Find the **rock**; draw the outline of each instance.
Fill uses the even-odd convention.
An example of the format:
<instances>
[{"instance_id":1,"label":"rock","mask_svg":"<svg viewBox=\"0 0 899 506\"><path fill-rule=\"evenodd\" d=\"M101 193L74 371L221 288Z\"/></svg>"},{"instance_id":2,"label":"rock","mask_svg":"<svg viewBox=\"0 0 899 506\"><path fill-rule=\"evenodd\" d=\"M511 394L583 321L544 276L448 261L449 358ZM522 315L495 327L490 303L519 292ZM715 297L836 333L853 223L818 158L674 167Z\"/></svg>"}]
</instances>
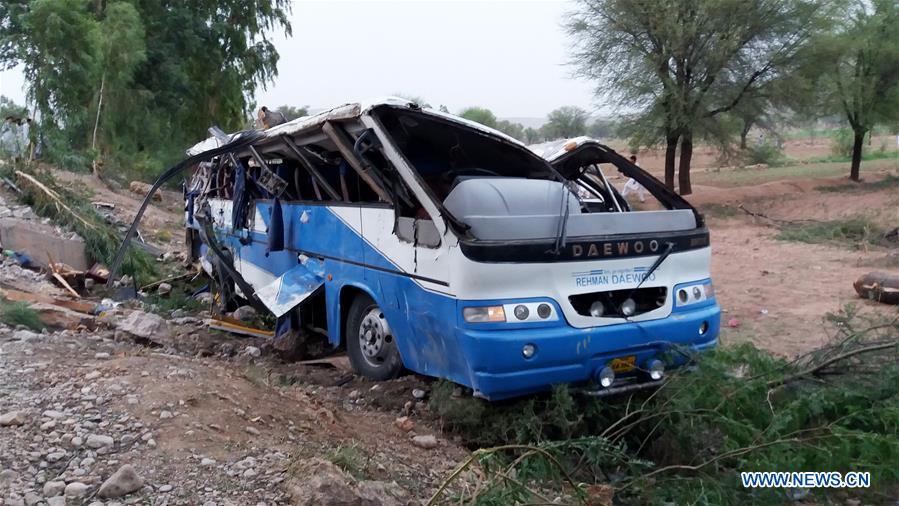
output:
<instances>
[{"instance_id":1,"label":"rock","mask_svg":"<svg viewBox=\"0 0 899 506\"><path fill-rule=\"evenodd\" d=\"M203 292L195 296L195 300L199 303L203 305L210 305L213 301L213 295L209 292Z\"/></svg>"},{"instance_id":2,"label":"rock","mask_svg":"<svg viewBox=\"0 0 899 506\"><path fill-rule=\"evenodd\" d=\"M33 506L39 503L43 499L39 495L32 491L25 492L24 501L26 506Z\"/></svg>"},{"instance_id":3,"label":"rock","mask_svg":"<svg viewBox=\"0 0 899 506\"><path fill-rule=\"evenodd\" d=\"M51 497L58 496L63 494L66 487L65 482L61 481L49 481L44 484L43 489L43 493L45 497Z\"/></svg>"},{"instance_id":4,"label":"rock","mask_svg":"<svg viewBox=\"0 0 899 506\"><path fill-rule=\"evenodd\" d=\"M209 458L203 458L200 463L201 466L208 467L214 466L217 462L213 459Z\"/></svg>"},{"instance_id":5,"label":"rock","mask_svg":"<svg viewBox=\"0 0 899 506\"><path fill-rule=\"evenodd\" d=\"M161 419L170 419L174 416L172 412L165 410L164 410L160 412L159 417Z\"/></svg>"},{"instance_id":6,"label":"rock","mask_svg":"<svg viewBox=\"0 0 899 506\"><path fill-rule=\"evenodd\" d=\"M245 426L245 431L250 434L256 436L260 435L260 431L254 427L248 426L246 428Z\"/></svg>"},{"instance_id":7,"label":"rock","mask_svg":"<svg viewBox=\"0 0 899 506\"><path fill-rule=\"evenodd\" d=\"M172 285L164 282L159 284L157 290L157 294L160 296L166 296L170 294L172 290Z\"/></svg>"},{"instance_id":8,"label":"rock","mask_svg":"<svg viewBox=\"0 0 899 506\"><path fill-rule=\"evenodd\" d=\"M152 187L150 184L138 181L133 181L129 183L129 188L131 192L139 195L144 196L148 194ZM156 191L152 196L152 200L157 201L162 201L162 196L160 192Z\"/></svg>"},{"instance_id":9,"label":"rock","mask_svg":"<svg viewBox=\"0 0 899 506\"><path fill-rule=\"evenodd\" d=\"M0 426L20 426L25 424L27 420L24 412L20 411L14 411L1 415L0 416Z\"/></svg>"},{"instance_id":10,"label":"rock","mask_svg":"<svg viewBox=\"0 0 899 506\"><path fill-rule=\"evenodd\" d=\"M173 486L171 485L166 484L159 487L158 492L163 493L167 493L173 490Z\"/></svg>"},{"instance_id":11,"label":"rock","mask_svg":"<svg viewBox=\"0 0 899 506\"><path fill-rule=\"evenodd\" d=\"M246 305L238 308L232 313L232 317L240 321L246 322L254 319L257 315L256 309L251 306Z\"/></svg>"},{"instance_id":12,"label":"rock","mask_svg":"<svg viewBox=\"0 0 899 506\"><path fill-rule=\"evenodd\" d=\"M88 493L90 489L90 486L80 482L71 482L66 485L64 491L64 496L67 498L71 498L76 499L85 497Z\"/></svg>"},{"instance_id":13,"label":"rock","mask_svg":"<svg viewBox=\"0 0 899 506\"><path fill-rule=\"evenodd\" d=\"M395 419L394 425L402 431L407 432L411 431L414 427L414 422L407 416L402 416L404 417L399 417Z\"/></svg>"},{"instance_id":14,"label":"rock","mask_svg":"<svg viewBox=\"0 0 899 506\"><path fill-rule=\"evenodd\" d=\"M332 463L319 458L313 458L298 462L295 468L294 477L284 482L284 487L292 499L291 504L298 506L401 506L408 504L411 498L407 492L392 484L370 481L359 482Z\"/></svg>"},{"instance_id":15,"label":"rock","mask_svg":"<svg viewBox=\"0 0 899 506\"><path fill-rule=\"evenodd\" d=\"M110 353L106 352L97 352L99 353L95 353L94 358L97 359L107 359L111 357Z\"/></svg>"},{"instance_id":16,"label":"rock","mask_svg":"<svg viewBox=\"0 0 899 506\"><path fill-rule=\"evenodd\" d=\"M47 501L48 506L66 506L66 501L65 497L60 495L60 496L51 497Z\"/></svg>"},{"instance_id":17,"label":"rock","mask_svg":"<svg viewBox=\"0 0 899 506\"><path fill-rule=\"evenodd\" d=\"M257 358L261 356L261 351L258 347L252 346L248 346L244 349L243 354L252 357Z\"/></svg>"},{"instance_id":18,"label":"rock","mask_svg":"<svg viewBox=\"0 0 899 506\"><path fill-rule=\"evenodd\" d=\"M40 338L40 334L27 330L22 329L14 332L11 337L12 340L27 342L33 340Z\"/></svg>"},{"instance_id":19,"label":"rock","mask_svg":"<svg viewBox=\"0 0 899 506\"><path fill-rule=\"evenodd\" d=\"M412 394L412 396L416 399L424 399L426 395L426 393L424 390L415 388L417 389L413 389Z\"/></svg>"},{"instance_id":20,"label":"rock","mask_svg":"<svg viewBox=\"0 0 899 506\"><path fill-rule=\"evenodd\" d=\"M165 345L170 344L171 338L171 333L165 320L161 317L155 314L134 310L127 317L119 321L117 328L119 332Z\"/></svg>"},{"instance_id":21,"label":"rock","mask_svg":"<svg viewBox=\"0 0 899 506\"><path fill-rule=\"evenodd\" d=\"M4 506L25 506L25 503L23 499L19 497L14 495L15 496L10 496L5 499Z\"/></svg>"},{"instance_id":22,"label":"rock","mask_svg":"<svg viewBox=\"0 0 899 506\"><path fill-rule=\"evenodd\" d=\"M432 449L437 448L438 444L436 437L432 435L420 435L413 437L412 442L417 447L425 449Z\"/></svg>"},{"instance_id":23,"label":"rock","mask_svg":"<svg viewBox=\"0 0 899 506\"><path fill-rule=\"evenodd\" d=\"M43 417L54 419L59 419L65 417L65 414L59 411L53 410L45 410L42 414Z\"/></svg>"},{"instance_id":24,"label":"rock","mask_svg":"<svg viewBox=\"0 0 899 506\"><path fill-rule=\"evenodd\" d=\"M14 482L18 479L19 475L16 471L9 469L5 469L2 471L0 471L0 484L6 484Z\"/></svg>"},{"instance_id":25,"label":"rock","mask_svg":"<svg viewBox=\"0 0 899 506\"><path fill-rule=\"evenodd\" d=\"M97 449L114 445L114 440L111 436L92 434L88 436L85 444L91 448Z\"/></svg>"},{"instance_id":26,"label":"rock","mask_svg":"<svg viewBox=\"0 0 899 506\"><path fill-rule=\"evenodd\" d=\"M104 498L115 498L122 497L128 494L136 491L143 487L144 482L131 465L127 464L121 467L101 485L98 495Z\"/></svg>"}]
</instances>

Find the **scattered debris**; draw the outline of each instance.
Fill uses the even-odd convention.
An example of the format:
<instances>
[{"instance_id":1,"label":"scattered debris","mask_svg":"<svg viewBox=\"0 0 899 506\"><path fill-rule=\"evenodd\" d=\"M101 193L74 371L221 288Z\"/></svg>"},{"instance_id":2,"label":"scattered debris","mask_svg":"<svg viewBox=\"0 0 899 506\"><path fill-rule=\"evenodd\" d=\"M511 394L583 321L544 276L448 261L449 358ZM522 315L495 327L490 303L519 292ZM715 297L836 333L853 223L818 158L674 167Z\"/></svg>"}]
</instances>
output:
<instances>
[{"instance_id":1,"label":"scattered debris","mask_svg":"<svg viewBox=\"0 0 899 506\"><path fill-rule=\"evenodd\" d=\"M414 422L407 416L397 417L394 424L397 428L404 432L410 432L414 427Z\"/></svg>"}]
</instances>

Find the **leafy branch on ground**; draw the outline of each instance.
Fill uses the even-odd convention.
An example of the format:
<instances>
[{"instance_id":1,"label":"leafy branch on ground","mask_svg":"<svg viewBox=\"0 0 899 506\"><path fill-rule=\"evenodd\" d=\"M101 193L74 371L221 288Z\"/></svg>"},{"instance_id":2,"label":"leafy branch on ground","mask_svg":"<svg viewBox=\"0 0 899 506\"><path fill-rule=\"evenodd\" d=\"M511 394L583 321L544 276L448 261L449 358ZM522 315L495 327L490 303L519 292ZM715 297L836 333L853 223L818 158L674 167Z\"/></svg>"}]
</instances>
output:
<instances>
[{"instance_id":1,"label":"leafy branch on ground","mask_svg":"<svg viewBox=\"0 0 899 506\"><path fill-rule=\"evenodd\" d=\"M23 203L29 205L38 216L48 218L55 224L73 230L84 239L86 252L90 260L110 265L124 236L107 223L88 200L58 183L50 173L34 171L28 165L22 164L18 166L9 163L5 168L3 176L17 181L17 185L22 193L18 196ZM123 263L123 272L135 276L141 280L148 280L156 276L156 265L151 255L133 246L128 250Z\"/></svg>"},{"instance_id":2,"label":"leafy branch on ground","mask_svg":"<svg viewBox=\"0 0 899 506\"><path fill-rule=\"evenodd\" d=\"M794 500L795 491L780 489L744 489L740 483L740 471L871 471L872 488L852 491L851 495L875 502L886 500L899 484L899 389L899 314L889 319L861 316L852 305L827 317L828 344L790 361L748 345L723 348L695 357L695 370L673 372L656 390L607 400L584 398L561 386L545 395L517 401L492 403L454 394L452 384L438 383L432 393L431 407L446 429L477 450L447 478L431 503L510 504L514 503L611 504L613 492L616 504L777 504ZM819 488L808 493L812 502L842 492Z\"/></svg>"}]
</instances>

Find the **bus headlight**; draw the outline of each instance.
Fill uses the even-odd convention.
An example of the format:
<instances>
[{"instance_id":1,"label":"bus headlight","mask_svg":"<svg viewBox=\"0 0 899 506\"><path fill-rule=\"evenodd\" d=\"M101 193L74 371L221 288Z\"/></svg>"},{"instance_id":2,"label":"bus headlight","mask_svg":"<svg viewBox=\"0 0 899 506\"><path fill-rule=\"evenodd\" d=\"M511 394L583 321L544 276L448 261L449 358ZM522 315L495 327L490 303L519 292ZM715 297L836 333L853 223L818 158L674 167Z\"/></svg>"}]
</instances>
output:
<instances>
[{"instance_id":1,"label":"bus headlight","mask_svg":"<svg viewBox=\"0 0 899 506\"><path fill-rule=\"evenodd\" d=\"M615 377L615 373L611 367L606 366L599 372L598 377L599 384L604 388L608 388L613 384Z\"/></svg>"},{"instance_id":2,"label":"bus headlight","mask_svg":"<svg viewBox=\"0 0 899 506\"><path fill-rule=\"evenodd\" d=\"M621 311L624 316L630 316L634 315L636 308L636 303L632 298L628 298L622 303L621 307Z\"/></svg>"},{"instance_id":3,"label":"bus headlight","mask_svg":"<svg viewBox=\"0 0 899 506\"><path fill-rule=\"evenodd\" d=\"M685 306L713 299L715 294L713 286L710 281L703 282L681 287L677 291L676 304L678 307Z\"/></svg>"},{"instance_id":4,"label":"bus headlight","mask_svg":"<svg viewBox=\"0 0 899 506\"><path fill-rule=\"evenodd\" d=\"M657 359L652 359L647 365L647 369L649 376L653 381L657 381L662 379L664 375L664 363Z\"/></svg>"},{"instance_id":5,"label":"bus headlight","mask_svg":"<svg viewBox=\"0 0 899 506\"><path fill-rule=\"evenodd\" d=\"M465 321L469 323L501 322L505 322L506 318L503 306L480 306L476 307L465 307L463 310L463 316Z\"/></svg>"},{"instance_id":6,"label":"bus headlight","mask_svg":"<svg viewBox=\"0 0 899 506\"><path fill-rule=\"evenodd\" d=\"M524 320L528 318L529 314L528 308L524 305L516 305L513 311L516 318L520 320Z\"/></svg>"},{"instance_id":7,"label":"bus headlight","mask_svg":"<svg viewBox=\"0 0 899 506\"><path fill-rule=\"evenodd\" d=\"M540 318L545 319L550 317L552 313L552 308L549 304L543 303L537 307L537 313Z\"/></svg>"},{"instance_id":8,"label":"bus headlight","mask_svg":"<svg viewBox=\"0 0 899 506\"><path fill-rule=\"evenodd\" d=\"M593 317L599 317L603 316L605 309L603 303L599 301L594 301L591 305L589 309L590 313Z\"/></svg>"}]
</instances>

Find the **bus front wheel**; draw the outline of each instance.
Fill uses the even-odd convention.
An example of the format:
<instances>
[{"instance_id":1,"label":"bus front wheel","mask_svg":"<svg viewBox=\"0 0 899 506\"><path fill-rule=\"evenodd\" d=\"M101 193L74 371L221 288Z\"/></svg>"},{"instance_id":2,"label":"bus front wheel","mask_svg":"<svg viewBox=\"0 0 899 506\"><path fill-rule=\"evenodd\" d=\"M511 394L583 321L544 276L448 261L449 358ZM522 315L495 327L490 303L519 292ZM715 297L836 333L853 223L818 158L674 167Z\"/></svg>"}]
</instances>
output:
<instances>
[{"instance_id":1,"label":"bus front wheel","mask_svg":"<svg viewBox=\"0 0 899 506\"><path fill-rule=\"evenodd\" d=\"M362 376L375 380L385 380L397 377L403 368L402 360L396 345L396 341L384 314L372 298L366 294L360 294L355 299L350 307L347 317L346 338L347 353L354 370Z\"/></svg>"}]
</instances>

